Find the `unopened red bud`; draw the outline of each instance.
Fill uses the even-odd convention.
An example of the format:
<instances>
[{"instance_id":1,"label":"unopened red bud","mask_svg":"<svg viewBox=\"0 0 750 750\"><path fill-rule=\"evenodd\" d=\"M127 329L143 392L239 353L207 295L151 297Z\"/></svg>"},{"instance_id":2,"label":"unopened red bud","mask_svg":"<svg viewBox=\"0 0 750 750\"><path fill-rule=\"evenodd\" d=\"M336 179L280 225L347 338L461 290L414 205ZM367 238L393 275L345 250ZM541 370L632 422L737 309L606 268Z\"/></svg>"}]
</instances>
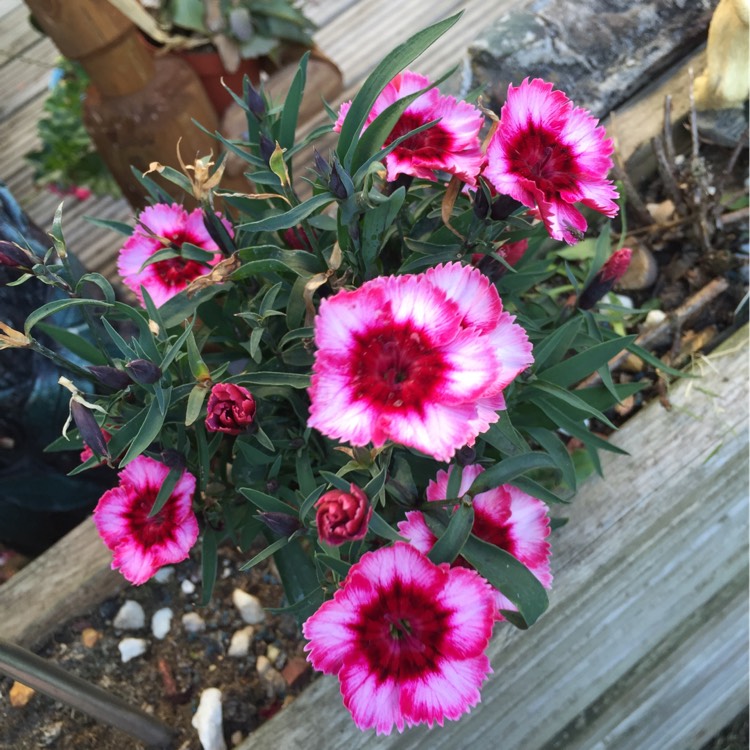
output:
<instances>
[{"instance_id":1,"label":"unopened red bud","mask_svg":"<svg viewBox=\"0 0 750 750\"><path fill-rule=\"evenodd\" d=\"M29 269L38 262L30 252L22 248L16 244L8 241L0 241L0 265Z\"/></svg>"},{"instance_id":2,"label":"unopened red bud","mask_svg":"<svg viewBox=\"0 0 750 750\"><path fill-rule=\"evenodd\" d=\"M605 263L586 288L581 294L578 300L578 307L585 310L590 309L610 291L627 271L633 253L630 248L623 247L615 252Z\"/></svg>"},{"instance_id":3,"label":"unopened red bud","mask_svg":"<svg viewBox=\"0 0 750 750\"><path fill-rule=\"evenodd\" d=\"M300 528L301 525L298 518L289 514L278 512L261 512L256 515L272 532L282 537L288 537Z\"/></svg>"},{"instance_id":4,"label":"unopened red bud","mask_svg":"<svg viewBox=\"0 0 750 750\"><path fill-rule=\"evenodd\" d=\"M102 430L96 421L90 409L78 401L75 397L71 400L70 409L72 418L85 444L99 457L106 457L109 455L105 436Z\"/></svg>"}]
</instances>

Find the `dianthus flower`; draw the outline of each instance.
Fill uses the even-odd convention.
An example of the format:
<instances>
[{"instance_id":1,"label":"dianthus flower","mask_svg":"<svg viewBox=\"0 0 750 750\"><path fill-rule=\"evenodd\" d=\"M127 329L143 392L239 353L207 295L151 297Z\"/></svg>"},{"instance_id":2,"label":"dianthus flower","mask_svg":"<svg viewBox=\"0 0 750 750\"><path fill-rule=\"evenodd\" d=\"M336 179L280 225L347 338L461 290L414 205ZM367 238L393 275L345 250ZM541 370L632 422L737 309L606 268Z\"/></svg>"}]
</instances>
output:
<instances>
[{"instance_id":1,"label":"dianthus flower","mask_svg":"<svg viewBox=\"0 0 750 750\"><path fill-rule=\"evenodd\" d=\"M120 485L103 493L94 512L94 522L100 535L113 554L112 569L119 568L124 577L133 584L139 585L151 578L161 566L185 560L197 539L199 528L191 506L197 480L191 473L184 471L166 502L159 512L149 519L149 513L170 469L160 462L145 456L139 456L128 464L119 474Z\"/></svg>"},{"instance_id":2,"label":"dianthus flower","mask_svg":"<svg viewBox=\"0 0 750 750\"><path fill-rule=\"evenodd\" d=\"M502 390L534 360L526 333L503 308L497 292L479 270L453 262L435 267L422 274L375 278L353 291L343 291L322 301L315 322L316 353L309 393L311 401L309 424L328 436L360 447L372 442L377 448L390 439L447 462L458 448L473 444L478 435L499 419L497 411L505 408Z\"/></svg>"},{"instance_id":3,"label":"dianthus flower","mask_svg":"<svg viewBox=\"0 0 750 750\"><path fill-rule=\"evenodd\" d=\"M500 123L487 149L487 164L483 173L498 191L511 196L525 205L536 208L551 237L574 245L588 226L586 220L574 204L578 202L611 218L617 213L617 192L607 175L612 166L613 141L606 138L604 127L597 127L598 121L582 108L576 108L562 91L553 91L553 85L540 79L525 79L519 87L509 86L507 99L502 108Z\"/></svg>"},{"instance_id":4,"label":"dianthus flower","mask_svg":"<svg viewBox=\"0 0 750 750\"><path fill-rule=\"evenodd\" d=\"M323 604L303 625L309 661L322 673L338 675L344 704L361 730L375 728L377 734L389 734L395 724L398 731L422 723L443 725L444 719L457 719L480 701L479 687L492 670L485 652L493 628L494 602L490 585L473 570L434 564L411 545L401 542L366 554L352 568L334 598Z\"/></svg>"},{"instance_id":5,"label":"dianthus flower","mask_svg":"<svg viewBox=\"0 0 750 750\"><path fill-rule=\"evenodd\" d=\"M384 148L410 131L437 119L441 121L430 128L407 139L385 157L387 180L394 181L400 173L435 181L437 171L456 175L469 184L474 185L483 160L478 134L484 121L480 111L468 103L440 93L435 87L418 97L404 111L384 143ZM365 122L365 129L391 104L428 86L429 78L410 71L404 71L396 76L383 90L376 100ZM334 129L339 132L350 106L349 102L342 105Z\"/></svg>"},{"instance_id":6,"label":"dianthus flower","mask_svg":"<svg viewBox=\"0 0 750 750\"><path fill-rule=\"evenodd\" d=\"M525 565L546 588L550 588L552 580L550 569L550 545L547 540L550 531L547 507L543 502L510 485L504 485L476 495L473 499L475 515L472 533L482 540L504 549ZM428 526L422 513L418 511L411 511L406 514L406 520L398 523L399 533L424 554L428 554L437 538ZM427 488L427 501L447 500L447 488L450 471L440 471ZM471 484L485 469L474 463L463 468L458 496L467 492ZM517 611L517 607L499 591L494 590L497 619L503 619L498 610ZM460 557L456 561L456 565L469 565Z\"/></svg>"},{"instance_id":7,"label":"dianthus flower","mask_svg":"<svg viewBox=\"0 0 750 750\"><path fill-rule=\"evenodd\" d=\"M117 263L118 271L124 282L135 294L142 304L141 286L145 287L157 307L187 287L193 280L210 272L212 266L219 262L222 257L216 244L211 238L203 222L203 211L199 207L189 213L177 204L157 204L146 208L140 213L134 232L121 248ZM184 243L189 243L209 252L215 253L214 257L205 263L181 257L174 257L152 263L142 268L143 264L158 251L173 246L179 251ZM222 218L229 234L234 235L231 225Z\"/></svg>"}]
</instances>

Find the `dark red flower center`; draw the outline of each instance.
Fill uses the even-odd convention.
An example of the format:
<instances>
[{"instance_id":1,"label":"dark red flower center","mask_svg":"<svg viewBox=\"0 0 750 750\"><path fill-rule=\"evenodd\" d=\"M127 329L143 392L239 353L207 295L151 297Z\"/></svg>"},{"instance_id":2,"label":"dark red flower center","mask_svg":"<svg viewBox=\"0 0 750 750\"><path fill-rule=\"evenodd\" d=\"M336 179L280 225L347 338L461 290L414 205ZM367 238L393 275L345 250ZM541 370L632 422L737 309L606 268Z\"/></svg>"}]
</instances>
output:
<instances>
[{"instance_id":1,"label":"dark red flower center","mask_svg":"<svg viewBox=\"0 0 750 750\"><path fill-rule=\"evenodd\" d=\"M208 267L193 260L188 260L181 257L175 257L156 262L153 265L154 270L161 280L168 286L175 286L189 283L198 277L205 275L209 269Z\"/></svg>"},{"instance_id":2,"label":"dark red flower center","mask_svg":"<svg viewBox=\"0 0 750 750\"><path fill-rule=\"evenodd\" d=\"M452 134L439 122L430 128L414 135L405 140L397 149L410 152L419 152L420 158L427 160L444 160L445 154L455 151ZM430 121L420 113L405 112L399 119L383 145L388 146L395 140Z\"/></svg>"},{"instance_id":3,"label":"dark red flower center","mask_svg":"<svg viewBox=\"0 0 750 750\"><path fill-rule=\"evenodd\" d=\"M137 540L144 549L160 543L172 535L172 531L176 525L175 512L175 505L168 500L159 512L149 519L149 514L157 496L159 488L147 487L141 490L138 500L133 505L126 516L131 535Z\"/></svg>"},{"instance_id":4,"label":"dark red flower center","mask_svg":"<svg viewBox=\"0 0 750 750\"><path fill-rule=\"evenodd\" d=\"M436 671L439 667L445 635L448 630L447 620L453 613L442 608L421 588L396 580L388 590L382 590L379 597L368 606L364 607L356 628L357 650L365 654L371 671L379 676L380 682L388 679L405 680Z\"/></svg>"},{"instance_id":5,"label":"dark red flower center","mask_svg":"<svg viewBox=\"0 0 750 750\"><path fill-rule=\"evenodd\" d=\"M423 403L431 398L443 383L444 361L442 355L432 347L425 334L412 328L408 323L388 325L357 337L351 361L351 372L356 399L366 399L386 411L414 410L421 412Z\"/></svg>"},{"instance_id":6,"label":"dark red flower center","mask_svg":"<svg viewBox=\"0 0 750 750\"><path fill-rule=\"evenodd\" d=\"M544 193L554 193L574 188L576 184L576 160L569 147L559 141L556 134L530 122L526 128L509 141L507 151L511 164L511 170L517 174L533 181Z\"/></svg>"}]
</instances>

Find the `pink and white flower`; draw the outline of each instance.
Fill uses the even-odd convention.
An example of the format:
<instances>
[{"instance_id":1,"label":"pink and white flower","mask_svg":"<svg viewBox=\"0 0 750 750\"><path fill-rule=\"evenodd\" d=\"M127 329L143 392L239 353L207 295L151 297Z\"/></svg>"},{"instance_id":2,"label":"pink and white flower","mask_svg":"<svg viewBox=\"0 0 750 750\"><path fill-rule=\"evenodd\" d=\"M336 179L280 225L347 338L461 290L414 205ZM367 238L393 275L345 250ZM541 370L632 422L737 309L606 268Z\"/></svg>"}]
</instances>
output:
<instances>
[{"instance_id":1,"label":"pink and white flower","mask_svg":"<svg viewBox=\"0 0 750 750\"><path fill-rule=\"evenodd\" d=\"M497 411L505 408L503 389L533 361L527 334L502 307L497 291L479 270L453 262L435 267L422 274L375 278L353 291L343 291L322 301L315 322L315 341L317 348L309 393L311 401L309 424L328 436L359 446L381 446L388 440L408 446L447 462L458 448L473 444L478 435L499 419Z\"/></svg>"},{"instance_id":2,"label":"pink and white flower","mask_svg":"<svg viewBox=\"0 0 750 750\"><path fill-rule=\"evenodd\" d=\"M191 473L184 471L162 509L149 519L149 514L159 491L169 472L169 467L147 456L139 456L128 464L119 474L120 485L102 494L94 513L94 522L100 535L113 554L112 569L119 568L124 577L133 584L139 585L151 578L160 567L186 559L198 536L198 523L192 509L192 501L197 481Z\"/></svg>"},{"instance_id":3,"label":"pink and white flower","mask_svg":"<svg viewBox=\"0 0 750 750\"><path fill-rule=\"evenodd\" d=\"M394 181L400 173L435 181L437 171L456 175L469 184L474 186L483 160L479 138L483 117L479 110L468 103L440 93L435 87L418 97L407 107L384 143L385 147L409 132L436 119L441 120L436 125L407 139L385 157L387 180ZM364 130L391 104L428 86L429 78L410 71L404 71L396 76L383 90L376 100L365 122ZM334 130L340 130L351 103L347 102L341 106Z\"/></svg>"},{"instance_id":4,"label":"pink and white flower","mask_svg":"<svg viewBox=\"0 0 750 750\"><path fill-rule=\"evenodd\" d=\"M443 725L444 719L457 719L480 701L479 688L492 669L485 653L494 623L494 602L490 585L473 570L434 564L412 546L401 542L366 554L352 568L332 600L327 601L303 625L309 661L321 672L338 675L344 703L360 730L375 728L377 734L389 734L395 724L398 731L422 723Z\"/></svg>"},{"instance_id":5,"label":"pink and white flower","mask_svg":"<svg viewBox=\"0 0 750 750\"><path fill-rule=\"evenodd\" d=\"M210 272L212 266L219 262L222 256L217 245L211 238L204 224L202 209L198 208L189 213L179 205L157 204L146 208L140 213L134 232L121 248L117 263L118 271L124 282L135 294L142 304L141 286L145 287L157 308L187 287L193 280ZM178 252L186 242L215 254L211 260L204 263L178 256L155 262L143 267L144 263L158 251L173 246ZM231 225L221 218L229 234L233 236Z\"/></svg>"},{"instance_id":6,"label":"pink and white flower","mask_svg":"<svg viewBox=\"0 0 750 750\"><path fill-rule=\"evenodd\" d=\"M553 85L540 79L525 79L519 87L509 86L507 99L502 108L500 123L487 149L488 162L483 173L498 191L509 195L529 207L536 207L550 235L555 239L575 244L587 227L586 220L574 204L580 203L609 217L616 216L618 194L611 181L606 179L612 164L613 140L606 138L605 129L584 108L576 108L562 91L553 91Z\"/></svg>"},{"instance_id":7,"label":"pink and white flower","mask_svg":"<svg viewBox=\"0 0 750 750\"><path fill-rule=\"evenodd\" d=\"M475 515L472 533L481 539L507 551L527 567L545 588L550 588L552 581L550 568L549 519L546 504L511 485L504 485L476 495L473 500ZM406 514L406 520L398 523L399 533L424 554L428 554L438 539L428 526L422 513L418 511L411 511ZM447 500L447 489L449 477L454 468L447 471L440 471L427 488L427 501ZM459 497L467 492L472 483L485 469L475 464L464 467L458 493ZM499 591L494 590L497 619L502 620L499 610L517 611L517 607ZM458 558L456 565L469 565L462 558Z\"/></svg>"}]
</instances>

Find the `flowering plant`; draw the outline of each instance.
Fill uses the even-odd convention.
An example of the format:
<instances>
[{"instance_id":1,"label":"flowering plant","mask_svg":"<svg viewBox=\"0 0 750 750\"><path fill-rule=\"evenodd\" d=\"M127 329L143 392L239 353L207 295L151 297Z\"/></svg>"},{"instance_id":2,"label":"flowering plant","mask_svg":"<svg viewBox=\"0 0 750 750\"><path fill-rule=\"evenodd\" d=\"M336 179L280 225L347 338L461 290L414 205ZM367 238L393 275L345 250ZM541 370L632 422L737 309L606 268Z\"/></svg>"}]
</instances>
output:
<instances>
[{"instance_id":1,"label":"flowering plant","mask_svg":"<svg viewBox=\"0 0 750 750\"><path fill-rule=\"evenodd\" d=\"M495 622L527 628L545 611L551 579L548 506L568 502L579 479L569 444L575 438L598 469L598 449L618 451L593 430L613 426L605 412L641 386L613 383L606 362L626 347L648 360L654 359L618 333L618 308L598 305L628 265L628 249L611 250L608 224L575 263L568 249L588 228L580 206L614 217L617 193L607 176L613 145L593 118L540 79L513 86L499 115L441 93L434 82L403 69L455 23L457 15L421 31L391 53L328 124L296 141L297 114L305 80L305 58L283 104L274 106L247 82L238 101L247 115L248 142L219 141L245 161L254 189L244 195L220 190L222 166L202 157L181 172L153 163L152 170L193 198L190 208L148 174L140 177L153 202L131 227L104 221L126 235L117 268L137 301L120 302L106 278L75 271L68 258L58 212L52 234L54 247L43 260L14 245L2 246L2 262L23 272L16 284L35 278L64 293L28 317L24 332L4 330L2 345L34 348L70 370L72 430L51 449L89 448L77 473L105 463L118 471L118 485L101 496L93 519L126 579L140 585L161 566L184 559L200 538L205 604L215 579L217 546L226 538L251 555L247 568L273 555L292 611L301 621L314 668L339 677L344 703L359 727L381 733L458 718L480 700L479 688L491 671L485 650ZM45 317L78 305L89 320L89 338L44 324ZM52 352L34 338L40 327L70 353ZM319 149L332 130L338 139L327 153Z\"/></svg>"}]
</instances>

